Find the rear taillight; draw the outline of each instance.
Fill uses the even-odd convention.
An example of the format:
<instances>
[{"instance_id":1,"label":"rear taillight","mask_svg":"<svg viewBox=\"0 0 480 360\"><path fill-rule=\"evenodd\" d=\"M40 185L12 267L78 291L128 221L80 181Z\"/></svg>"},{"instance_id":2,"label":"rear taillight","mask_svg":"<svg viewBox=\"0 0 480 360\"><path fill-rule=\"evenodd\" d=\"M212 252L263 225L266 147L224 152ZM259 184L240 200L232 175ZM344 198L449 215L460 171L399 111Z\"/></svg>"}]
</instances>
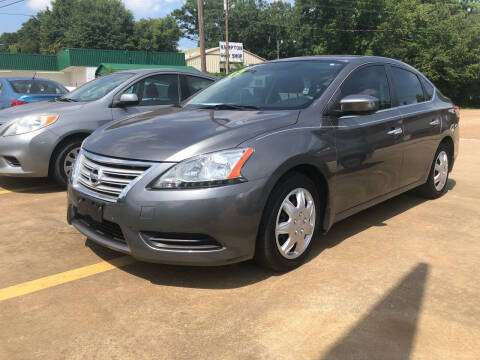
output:
<instances>
[{"instance_id":1,"label":"rear taillight","mask_svg":"<svg viewBox=\"0 0 480 360\"><path fill-rule=\"evenodd\" d=\"M457 117L458 123L460 120L460 108L458 106L454 106L454 109Z\"/></svg>"},{"instance_id":2,"label":"rear taillight","mask_svg":"<svg viewBox=\"0 0 480 360\"><path fill-rule=\"evenodd\" d=\"M11 106L16 106L25 104L29 104L26 102L21 100L15 99L11 101Z\"/></svg>"}]
</instances>

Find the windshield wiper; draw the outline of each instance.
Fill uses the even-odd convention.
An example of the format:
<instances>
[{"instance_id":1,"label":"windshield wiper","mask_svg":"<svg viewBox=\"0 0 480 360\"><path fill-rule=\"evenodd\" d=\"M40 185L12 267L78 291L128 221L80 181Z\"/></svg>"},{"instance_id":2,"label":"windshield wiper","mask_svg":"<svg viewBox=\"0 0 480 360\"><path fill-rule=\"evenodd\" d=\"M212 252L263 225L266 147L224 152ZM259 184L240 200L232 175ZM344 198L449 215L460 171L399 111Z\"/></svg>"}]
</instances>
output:
<instances>
[{"instance_id":1,"label":"windshield wiper","mask_svg":"<svg viewBox=\"0 0 480 360\"><path fill-rule=\"evenodd\" d=\"M227 103L223 104L201 105L197 108L202 109L206 109L225 110L259 110L260 108L256 106L250 105L246 105L228 104Z\"/></svg>"},{"instance_id":2,"label":"windshield wiper","mask_svg":"<svg viewBox=\"0 0 480 360\"><path fill-rule=\"evenodd\" d=\"M65 97L60 97L62 98L57 98L56 101L71 102L77 102L79 101L71 98Z\"/></svg>"}]
</instances>

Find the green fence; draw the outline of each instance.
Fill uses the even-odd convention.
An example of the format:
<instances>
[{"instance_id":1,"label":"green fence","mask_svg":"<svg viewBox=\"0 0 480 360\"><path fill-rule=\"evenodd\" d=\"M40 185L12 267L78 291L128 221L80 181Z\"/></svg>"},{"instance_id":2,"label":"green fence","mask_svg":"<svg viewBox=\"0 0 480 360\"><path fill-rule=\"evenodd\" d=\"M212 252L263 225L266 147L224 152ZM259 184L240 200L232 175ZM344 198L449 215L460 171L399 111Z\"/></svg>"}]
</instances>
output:
<instances>
[{"instance_id":1,"label":"green fence","mask_svg":"<svg viewBox=\"0 0 480 360\"><path fill-rule=\"evenodd\" d=\"M161 65L184 66L185 62L184 53L178 53L155 52L139 51L113 50L84 49L67 49L56 55L23 54L21 53L0 53L0 69L17 70L35 70L58 71L62 70L70 66L84 66L95 67L102 63L140 64L155 65Z\"/></svg>"},{"instance_id":2,"label":"green fence","mask_svg":"<svg viewBox=\"0 0 480 360\"><path fill-rule=\"evenodd\" d=\"M54 71L58 70L57 57L56 55L47 55L27 54L5 53L0 53L0 69L17 70L41 70Z\"/></svg>"}]
</instances>

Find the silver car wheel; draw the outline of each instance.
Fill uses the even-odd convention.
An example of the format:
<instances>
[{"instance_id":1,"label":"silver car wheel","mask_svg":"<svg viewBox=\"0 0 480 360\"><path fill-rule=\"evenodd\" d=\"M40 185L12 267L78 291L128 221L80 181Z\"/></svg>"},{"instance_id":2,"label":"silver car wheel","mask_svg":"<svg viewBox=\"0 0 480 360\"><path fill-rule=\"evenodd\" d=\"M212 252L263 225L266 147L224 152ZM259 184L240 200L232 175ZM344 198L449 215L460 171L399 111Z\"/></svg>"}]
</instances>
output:
<instances>
[{"instance_id":1,"label":"silver car wheel","mask_svg":"<svg viewBox=\"0 0 480 360\"><path fill-rule=\"evenodd\" d=\"M280 253L284 258L291 259L297 258L303 254L308 247L314 234L316 217L315 205L314 200L309 191L303 188L297 188L289 193L282 202L278 213L276 222L275 235L277 247Z\"/></svg>"},{"instance_id":2,"label":"silver car wheel","mask_svg":"<svg viewBox=\"0 0 480 360\"><path fill-rule=\"evenodd\" d=\"M449 166L448 157L447 153L445 151L441 151L438 155L435 161L434 172L434 186L437 191L442 191L447 182Z\"/></svg>"},{"instance_id":3,"label":"silver car wheel","mask_svg":"<svg viewBox=\"0 0 480 360\"><path fill-rule=\"evenodd\" d=\"M80 151L80 147L78 147L73 149L69 152L67 154L64 161L64 171L67 177L68 178L71 174L73 170L73 167Z\"/></svg>"}]
</instances>

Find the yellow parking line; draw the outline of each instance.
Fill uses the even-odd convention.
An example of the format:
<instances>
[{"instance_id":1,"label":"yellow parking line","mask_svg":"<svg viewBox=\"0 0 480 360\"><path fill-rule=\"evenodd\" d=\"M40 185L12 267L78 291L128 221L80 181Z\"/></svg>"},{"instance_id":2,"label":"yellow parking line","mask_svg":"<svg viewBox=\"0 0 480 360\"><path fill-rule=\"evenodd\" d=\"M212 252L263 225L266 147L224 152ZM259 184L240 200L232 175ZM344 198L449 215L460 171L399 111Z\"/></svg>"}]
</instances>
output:
<instances>
[{"instance_id":1,"label":"yellow parking line","mask_svg":"<svg viewBox=\"0 0 480 360\"><path fill-rule=\"evenodd\" d=\"M15 192L20 193L37 190L48 190L53 188L57 186L53 184L52 185L42 186L37 186L25 188L21 188L13 190L3 190L5 189L0 190L0 195Z\"/></svg>"},{"instance_id":2,"label":"yellow parking line","mask_svg":"<svg viewBox=\"0 0 480 360\"><path fill-rule=\"evenodd\" d=\"M60 273L15 285L0 290L0 301L6 300L38 291L87 277L137 262L133 257L125 256L108 261L110 262L105 261L95 264Z\"/></svg>"}]
</instances>

